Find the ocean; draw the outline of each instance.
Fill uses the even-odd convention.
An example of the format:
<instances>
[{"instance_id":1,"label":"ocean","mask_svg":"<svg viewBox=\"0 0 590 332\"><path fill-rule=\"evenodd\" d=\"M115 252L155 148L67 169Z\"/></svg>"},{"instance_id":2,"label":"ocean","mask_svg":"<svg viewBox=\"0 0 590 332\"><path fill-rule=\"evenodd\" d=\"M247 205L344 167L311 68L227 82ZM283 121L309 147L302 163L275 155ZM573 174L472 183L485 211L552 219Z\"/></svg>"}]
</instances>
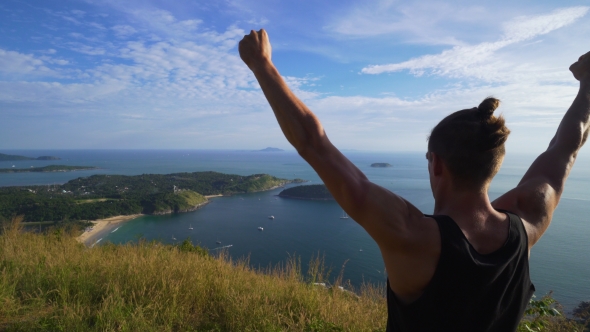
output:
<instances>
[{"instance_id":1,"label":"ocean","mask_svg":"<svg viewBox=\"0 0 590 332\"><path fill-rule=\"evenodd\" d=\"M160 216L144 216L123 224L101 240L100 244L108 242L119 243L135 242L140 238L172 243L187 239L208 249L213 253L224 250L234 259L247 259L252 267L263 269L284 263L291 257L300 258L304 270L312 257L322 257L334 278L340 274L356 288L364 282L384 285L385 279L384 266L377 246L363 229L351 219L341 219L343 211L336 202L286 199L276 196L282 189L270 191L214 198L204 207L194 212ZM0 162L0 168L42 166L53 164L101 167L97 170L62 173L24 173L0 174L0 186L61 184L75 178L99 174L117 174L128 175L207 171L244 175L264 173L283 178L308 180L310 184L322 183L314 171L293 151L275 152L213 150L9 150L2 153L32 156L51 155L61 157L60 161L22 161ZM590 214L590 158L581 155L571 174L549 230L531 252L531 276L539 297L553 290L553 295L567 310L571 310L581 301L590 301L590 223L587 218ZM374 182L402 196L427 214L432 212L434 203L430 189L424 153L381 153L348 151L344 154ZM534 155L508 155L502 168L492 183L490 194L492 200L515 186L535 157ZM370 163L383 162L392 164L393 168L371 168Z\"/></svg>"}]
</instances>

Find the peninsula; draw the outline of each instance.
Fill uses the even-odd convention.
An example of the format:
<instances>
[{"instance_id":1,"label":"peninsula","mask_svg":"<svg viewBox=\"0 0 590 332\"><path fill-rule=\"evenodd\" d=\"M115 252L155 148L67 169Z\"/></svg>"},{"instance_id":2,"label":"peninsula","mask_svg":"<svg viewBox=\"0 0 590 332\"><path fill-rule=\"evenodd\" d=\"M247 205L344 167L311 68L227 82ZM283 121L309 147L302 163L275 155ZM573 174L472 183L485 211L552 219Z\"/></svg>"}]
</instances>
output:
<instances>
[{"instance_id":1,"label":"peninsula","mask_svg":"<svg viewBox=\"0 0 590 332\"><path fill-rule=\"evenodd\" d=\"M20 168L0 168L0 173L19 173L42 172L66 172L84 170L91 170L98 169L98 167L88 166L80 166L58 165L50 165L42 167Z\"/></svg>"},{"instance_id":2,"label":"peninsula","mask_svg":"<svg viewBox=\"0 0 590 332\"><path fill-rule=\"evenodd\" d=\"M47 221L56 222L82 220L95 220L124 215L177 213L195 210L208 202L207 196L218 195L228 195L269 190L294 182L303 182L303 180L290 180L277 178L266 174L256 174L248 176L236 175L213 172L196 172L192 173L156 174L146 174L134 176L112 175L95 175L74 179L62 185L0 187L0 220L10 220L13 216L24 215L24 221Z\"/></svg>"},{"instance_id":3,"label":"peninsula","mask_svg":"<svg viewBox=\"0 0 590 332\"><path fill-rule=\"evenodd\" d=\"M279 193L279 197L300 199L317 200L334 200L334 198L323 183L320 185L306 185L298 186L290 188L284 190Z\"/></svg>"},{"instance_id":4,"label":"peninsula","mask_svg":"<svg viewBox=\"0 0 590 332\"><path fill-rule=\"evenodd\" d=\"M394 167L391 164L387 163L375 163L371 164L371 167L378 168L383 168Z\"/></svg>"},{"instance_id":5,"label":"peninsula","mask_svg":"<svg viewBox=\"0 0 590 332\"><path fill-rule=\"evenodd\" d=\"M59 157L49 156L42 156L35 158L17 155L12 155L4 154L0 153L0 161L9 161L30 160L60 160L60 158Z\"/></svg>"}]
</instances>

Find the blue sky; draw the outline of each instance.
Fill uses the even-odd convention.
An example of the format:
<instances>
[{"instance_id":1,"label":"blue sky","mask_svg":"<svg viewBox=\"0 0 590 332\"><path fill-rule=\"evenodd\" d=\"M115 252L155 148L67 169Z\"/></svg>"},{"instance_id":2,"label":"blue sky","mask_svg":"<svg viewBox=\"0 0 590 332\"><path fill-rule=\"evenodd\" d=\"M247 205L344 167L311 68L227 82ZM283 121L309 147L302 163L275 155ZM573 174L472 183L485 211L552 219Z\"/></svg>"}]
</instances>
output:
<instances>
[{"instance_id":1,"label":"blue sky","mask_svg":"<svg viewBox=\"0 0 590 332\"><path fill-rule=\"evenodd\" d=\"M578 85L566 68L590 48L590 1L429 1L272 1L268 0L190 1L23 1L5 0L0 3L0 149L121 148L257 149L272 146L290 150L254 78L237 54L237 42L252 29L266 28L271 38L274 63L298 96L319 116L331 140L342 149L382 151L425 151L428 132L444 116L456 110L477 106L484 97L492 95L504 101L498 111L504 114L512 131L507 151L540 152L546 147L561 118L575 96Z\"/></svg>"}]
</instances>

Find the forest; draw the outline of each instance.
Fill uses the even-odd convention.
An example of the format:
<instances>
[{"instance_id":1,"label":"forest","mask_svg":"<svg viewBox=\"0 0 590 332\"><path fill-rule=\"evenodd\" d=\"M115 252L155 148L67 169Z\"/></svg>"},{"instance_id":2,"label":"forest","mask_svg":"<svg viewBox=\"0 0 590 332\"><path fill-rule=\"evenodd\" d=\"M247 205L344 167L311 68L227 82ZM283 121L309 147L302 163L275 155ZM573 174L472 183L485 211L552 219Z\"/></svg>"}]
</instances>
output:
<instances>
[{"instance_id":1,"label":"forest","mask_svg":"<svg viewBox=\"0 0 590 332\"><path fill-rule=\"evenodd\" d=\"M62 185L22 186L4 187L0 188L0 220L9 220L16 216L23 215L25 222L84 220L96 220L118 215L142 214L157 214L187 211L207 202L206 195L228 195L266 190L293 182L302 182L302 180L291 180L281 179L265 174L258 174L246 176L226 174L214 172L196 172L192 173L156 174L146 174L134 176L112 175L96 175L74 179Z\"/></svg>"}]
</instances>

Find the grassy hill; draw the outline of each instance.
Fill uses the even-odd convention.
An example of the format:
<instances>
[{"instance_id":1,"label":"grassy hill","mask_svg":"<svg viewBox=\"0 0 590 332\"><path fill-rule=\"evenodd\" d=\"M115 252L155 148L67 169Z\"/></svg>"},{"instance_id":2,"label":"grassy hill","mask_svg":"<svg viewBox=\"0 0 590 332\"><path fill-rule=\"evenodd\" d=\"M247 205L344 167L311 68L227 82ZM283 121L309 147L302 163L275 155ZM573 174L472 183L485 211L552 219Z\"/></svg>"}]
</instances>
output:
<instances>
[{"instance_id":1,"label":"grassy hill","mask_svg":"<svg viewBox=\"0 0 590 332\"><path fill-rule=\"evenodd\" d=\"M319 260L311 261L308 275L301 275L301 263L295 258L279 267L262 272L253 270L245 261L233 262L224 255L213 257L203 249L187 241L177 246L141 241L135 245L117 245L109 244L89 249L74 240L73 236L62 230L56 230L47 234L24 233L19 230L19 219L4 225L0 239L0 331L292 331L319 332L342 331L385 331L386 307L383 286L377 287L365 285L355 294L334 287L330 289L313 285L326 279L325 268ZM518 331L584 331L582 326L555 314L551 297L532 302L528 312L533 316L522 323Z\"/></svg>"},{"instance_id":2,"label":"grassy hill","mask_svg":"<svg viewBox=\"0 0 590 332\"><path fill-rule=\"evenodd\" d=\"M175 247L156 243L141 242L137 245L105 245L88 249L64 232L57 232L47 235L19 232L12 229L0 236L0 330L5 331L383 331L386 317L382 290L368 286L362 289L359 297L340 290L333 291L314 285L310 281L323 281L321 264L317 263L312 270L318 271L308 276L301 275L300 264L295 260L265 273L253 271L245 262L232 262L224 256L212 257L206 251L187 242Z\"/></svg>"}]
</instances>

